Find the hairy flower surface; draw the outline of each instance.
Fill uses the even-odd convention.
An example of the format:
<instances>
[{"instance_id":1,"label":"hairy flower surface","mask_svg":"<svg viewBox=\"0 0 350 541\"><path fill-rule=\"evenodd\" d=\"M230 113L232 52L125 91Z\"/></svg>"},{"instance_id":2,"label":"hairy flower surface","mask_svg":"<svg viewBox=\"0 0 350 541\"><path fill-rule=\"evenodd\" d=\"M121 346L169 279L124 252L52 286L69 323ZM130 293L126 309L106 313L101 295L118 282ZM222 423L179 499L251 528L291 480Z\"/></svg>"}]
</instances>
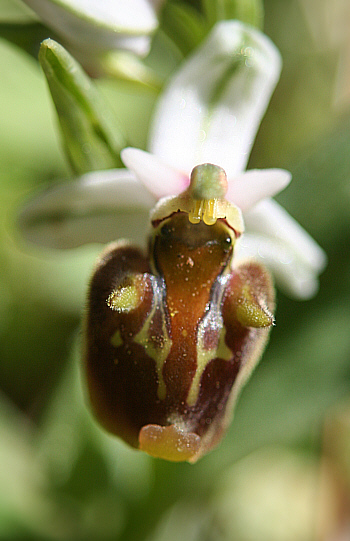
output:
<instances>
[{"instance_id":1,"label":"hairy flower surface","mask_svg":"<svg viewBox=\"0 0 350 541\"><path fill-rule=\"evenodd\" d=\"M235 243L244 230L240 209L226 201L227 179L224 170L212 164L202 164L193 169L189 187L178 196L162 199L151 213L152 229L147 256L129 243L119 242L109 245L98 260L89 288L86 322L84 328L84 359L91 403L97 418L108 430L153 456L173 461L195 461L218 444L228 428L237 394L260 357L267 340L269 329L273 325L274 291L268 274L259 264L252 262L231 267Z\"/></svg>"}]
</instances>

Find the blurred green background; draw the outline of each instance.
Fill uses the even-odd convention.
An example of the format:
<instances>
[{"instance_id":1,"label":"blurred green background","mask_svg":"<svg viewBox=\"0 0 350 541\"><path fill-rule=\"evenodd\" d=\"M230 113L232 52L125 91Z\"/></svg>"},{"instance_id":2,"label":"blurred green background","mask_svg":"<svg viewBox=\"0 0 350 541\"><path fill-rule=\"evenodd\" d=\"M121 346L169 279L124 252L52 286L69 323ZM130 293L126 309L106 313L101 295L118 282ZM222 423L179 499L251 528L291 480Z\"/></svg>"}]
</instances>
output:
<instances>
[{"instance_id":1,"label":"blurred green background","mask_svg":"<svg viewBox=\"0 0 350 541\"><path fill-rule=\"evenodd\" d=\"M293 171L293 184L277 198L326 251L330 262L321 277L319 295L307 302L295 301L278 292L277 324L264 357L241 396L229 434L219 448L195 465L168 463L145 456L104 433L91 418L85 406L79 363L79 331L89 273L100 247L87 247L60 253L26 245L16 228L16 214L28 197L38 188L69 175L59 140L55 113L44 77L36 60L0 38L0 476L0 540L34 540L217 541L300 541L327 540L327 526L320 523L325 478L321 466L329 446L325 443L324 421L338 416L334 411L350 397L350 33L350 15L346 0L265 0L265 30L283 54L284 66L281 79L259 132L248 167L282 167ZM121 121L132 145L144 148L156 94L119 81L97 81ZM332 456L348 486L350 457L345 444L340 443ZM348 442L350 417L346 418L331 438ZM327 510L337 506L338 487ZM12 2L3 2L10 19Z\"/></svg>"}]
</instances>

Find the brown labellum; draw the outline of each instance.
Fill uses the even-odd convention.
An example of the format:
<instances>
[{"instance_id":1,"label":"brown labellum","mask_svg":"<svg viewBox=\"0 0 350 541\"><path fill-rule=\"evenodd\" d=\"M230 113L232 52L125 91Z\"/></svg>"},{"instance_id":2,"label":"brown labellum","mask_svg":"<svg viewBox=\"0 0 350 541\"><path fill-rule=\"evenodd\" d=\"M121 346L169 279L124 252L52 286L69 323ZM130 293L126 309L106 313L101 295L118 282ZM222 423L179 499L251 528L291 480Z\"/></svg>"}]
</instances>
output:
<instances>
[{"instance_id":1,"label":"brown labellum","mask_svg":"<svg viewBox=\"0 0 350 541\"><path fill-rule=\"evenodd\" d=\"M96 417L107 430L119 436L131 445L159 458L175 461L195 461L218 444L228 428L238 393L259 359L268 338L269 329L273 323L274 291L268 272L253 261L232 268L233 246L243 229L240 211L223 199L221 181L217 202L215 198L215 186L210 185L210 200L207 196L207 176L203 186L198 182L198 169L194 191L192 183L189 189L178 197L159 203L151 216L153 228L147 255L124 241L108 246L97 263L90 286L84 336L84 357L90 400Z\"/></svg>"}]
</instances>

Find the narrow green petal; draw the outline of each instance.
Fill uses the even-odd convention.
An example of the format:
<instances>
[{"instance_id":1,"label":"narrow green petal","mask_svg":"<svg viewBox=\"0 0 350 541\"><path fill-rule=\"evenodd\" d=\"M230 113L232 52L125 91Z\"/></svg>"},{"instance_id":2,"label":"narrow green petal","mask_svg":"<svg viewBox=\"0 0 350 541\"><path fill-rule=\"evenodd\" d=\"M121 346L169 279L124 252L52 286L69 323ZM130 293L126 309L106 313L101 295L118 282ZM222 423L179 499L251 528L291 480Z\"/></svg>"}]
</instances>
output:
<instances>
[{"instance_id":1,"label":"narrow green petal","mask_svg":"<svg viewBox=\"0 0 350 541\"><path fill-rule=\"evenodd\" d=\"M85 73L81 67L63 47L52 39L47 39L40 45L39 60L46 76L59 119L64 148L74 173L79 174L94 170L114 168L122 165L119 154L121 150L126 144L119 127L114 120L115 116L103 99L95 85Z\"/></svg>"}]
</instances>

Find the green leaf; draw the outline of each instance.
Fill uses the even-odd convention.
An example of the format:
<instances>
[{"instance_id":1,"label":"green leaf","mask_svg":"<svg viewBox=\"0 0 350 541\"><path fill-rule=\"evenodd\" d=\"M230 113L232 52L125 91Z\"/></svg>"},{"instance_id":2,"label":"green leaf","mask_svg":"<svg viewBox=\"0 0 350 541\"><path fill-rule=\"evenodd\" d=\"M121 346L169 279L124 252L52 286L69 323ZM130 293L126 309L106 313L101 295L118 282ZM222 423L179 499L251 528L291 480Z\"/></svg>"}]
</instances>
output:
<instances>
[{"instance_id":1,"label":"green leaf","mask_svg":"<svg viewBox=\"0 0 350 541\"><path fill-rule=\"evenodd\" d=\"M236 19L256 27L262 30L263 24L263 15L264 13L262 0L202 0L202 9L210 26L212 26L219 21L229 19Z\"/></svg>"},{"instance_id":2,"label":"green leaf","mask_svg":"<svg viewBox=\"0 0 350 541\"><path fill-rule=\"evenodd\" d=\"M86 74L81 67L63 47L52 39L47 39L40 45L39 60L47 79L54 103L58 114L64 148L71 166L75 174L82 174L94 170L108 169L122 166L120 152L127 144L115 120L115 116L106 103L91 79Z\"/></svg>"}]
</instances>

